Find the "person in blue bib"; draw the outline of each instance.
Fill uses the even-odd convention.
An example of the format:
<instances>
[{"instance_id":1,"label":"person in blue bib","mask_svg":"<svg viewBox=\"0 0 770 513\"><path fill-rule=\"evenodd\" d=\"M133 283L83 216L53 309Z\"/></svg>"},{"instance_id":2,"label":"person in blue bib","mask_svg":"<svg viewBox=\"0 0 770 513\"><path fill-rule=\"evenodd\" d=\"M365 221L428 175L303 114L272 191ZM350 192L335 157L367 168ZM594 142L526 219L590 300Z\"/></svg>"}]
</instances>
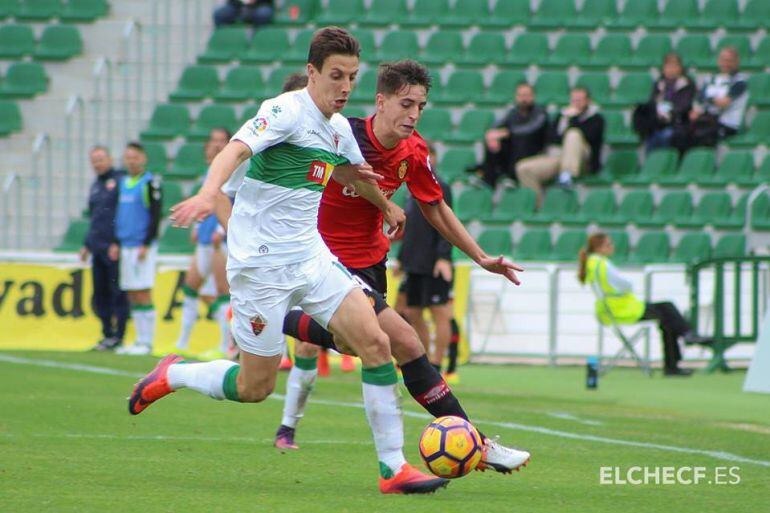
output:
<instances>
[{"instance_id":1,"label":"person in blue bib","mask_svg":"<svg viewBox=\"0 0 770 513\"><path fill-rule=\"evenodd\" d=\"M142 144L133 141L126 146L124 153L124 162L128 174L120 180L118 203L115 221L115 240L108 250L111 260L120 260L120 289L127 291L136 337L134 345L122 347L118 352L122 354L131 354L142 355L151 353L156 320L155 310L152 301L151 290L154 284L156 271L158 229L161 216L162 197L159 179L145 169L147 157Z\"/></svg>"}]
</instances>

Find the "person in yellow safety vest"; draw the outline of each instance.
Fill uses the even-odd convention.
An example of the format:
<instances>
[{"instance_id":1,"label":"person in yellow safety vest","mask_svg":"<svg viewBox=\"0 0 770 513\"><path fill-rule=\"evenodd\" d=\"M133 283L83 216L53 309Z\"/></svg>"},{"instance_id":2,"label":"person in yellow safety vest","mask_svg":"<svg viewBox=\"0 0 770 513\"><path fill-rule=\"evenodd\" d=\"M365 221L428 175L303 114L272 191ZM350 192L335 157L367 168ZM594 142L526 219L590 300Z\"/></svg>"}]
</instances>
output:
<instances>
[{"instance_id":1,"label":"person in yellow safety vest","mask_svg":"<svg viewBox=\"0 0 770 513\"><path fill-rule=\"evenodd\" d=\"M580 249L578 279L583 284L600 287L602 298L596 300L596 313L600 322L605 325L611 324L613 317L618 324L631 324L644 320L657 320L660 330L664 354L664 376L688 376L692 374L692 370L678 367L681 356L678 340L680 336L687 345L695 344L710 345L713 341L698 335L672 302L644 303L633 294L631 282L622 276L609 259L614 253L613 241L606 233L598 232L589 236L585 247Z\"/></svg>"}]
</instances>

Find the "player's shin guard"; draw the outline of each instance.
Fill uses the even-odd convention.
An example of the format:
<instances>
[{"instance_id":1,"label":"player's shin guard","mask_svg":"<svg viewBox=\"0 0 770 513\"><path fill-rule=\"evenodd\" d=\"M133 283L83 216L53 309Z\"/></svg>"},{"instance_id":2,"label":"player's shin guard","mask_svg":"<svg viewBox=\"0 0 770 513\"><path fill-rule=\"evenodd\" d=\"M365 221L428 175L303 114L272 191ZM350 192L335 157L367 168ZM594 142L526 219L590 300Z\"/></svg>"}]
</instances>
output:
<instances>
[{"instance_id":1,"label":"player's shin guard","mask_svg":"<svg viewBox=\"0 0 770 513\"><path fill-rule=\"evenodd\" d=\"M169 385L172 390L177 390L181 388L188 388L218 400L228 399L233 401L240 402L237 387L237 378L240 368L239 364L226 360L216 360L211 362L199 363L180 363L169 366L167 375Z\"/></svg>"},{"instance_id":2,"label":"player's shin guard","mask_svg":"<svg viewBox=\"0 0 770 513\"><path fill-rule=\"evenodd\" d=\"M284 320L283 333L301 341L310 343L319 346L336 350L332 334L309 316L300 310L291 310L286 316Z\"/></svg>"},{"instance_id":3,"label":"player's shin guard","mask_svg":"<svg viewBox=\"0 0 770 513\"><path fill-rule=\"evenodd\" d=\"M181 324L181 330L175 348L183 350L189 348L189 340L194 325L198 318L198 292L186 285L182 287L184 298L182 303Z\"/></svg>"},{"instance_id":4,"label":"player's shin guard","mask_svg":"<svg viewBox=\"0 0 770 513\"><path fill-rule=\"evenodd\" d=\"M295 356L295 361L287 379L287 386L283 414L282 425L295 429L299 421L303 417L305 407L309 396L314 386L318 372L317 367L317 358L306 358Z\"/></svg>"},{"instance_id":5,"label":"player's shin guard","mask_svg":"<svg viewBox=\"0 0 770 513\"><path fill-rule=\"evenodd\" d=\"M381 366L362 369L363 398L368 421L372 431L380 465L380 473L382 478L389 478L396 474L406 462L402 449L404 441L402 414L399 401L397 386L397 375L393 363L388 363Z\"/></svg>"}]
</instances>

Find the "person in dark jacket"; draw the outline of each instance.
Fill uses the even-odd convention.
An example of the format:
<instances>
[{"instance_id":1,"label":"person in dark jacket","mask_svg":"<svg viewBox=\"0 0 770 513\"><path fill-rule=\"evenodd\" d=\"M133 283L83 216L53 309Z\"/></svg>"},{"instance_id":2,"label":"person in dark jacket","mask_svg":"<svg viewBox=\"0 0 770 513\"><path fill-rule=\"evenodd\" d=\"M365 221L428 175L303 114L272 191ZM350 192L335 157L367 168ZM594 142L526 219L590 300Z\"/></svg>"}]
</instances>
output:
<instances>
[{"instance_id":1,"label":"person in dark jacket","mask_svg":"<svg viewBox=\"0 0 770 513\"><path fill-rule=\"evenodd\" d=\"M274 4L273 0L227 0L225 4L215 9L213 15L214 23L216 27L233 24L239 22L247 23L257 27L271 23L274 13Z\"/></svg>"},{"instance_id":2,"label":"person in dark jacket","mask_svg":"<svg viewBox=\"0 0 770 513\"><path fill-rule=\"evenodd\" d=\"M115 236L114 221L118 198L118 183L125 173L115 170L108 149L97 145L90 151L90 158L96 177L89 191L88 210L90 221L89 229L80 252L80 259L85 262L90 255L92 259L92 279L93 285L92 308L101 321L103 338L95 345L94 350L112 350L122 344L129 312L129 306L126 293L120 289L118 284L119 264L108 257L108 249Z\"/></svg>"},{"instance_id":3,"label":"person in dark jacket","mask_svg":"<svg viewBox=\"0 0 770 513\"><path fill-rule=\"evenodd\" d=\"M517 166L517 174L521 185L536 190L538 207L542 204L543 190L543 183L557 177L559 185L565 188L571 188L575 178L587 172L594 173L599 169L601 148L603 143L604 127L604 118L599 112L597 106L591 102L589 90L582 87L574 87L570 94L570 105L563 109L551 125L550 144L546 154L521 160Z\"/></svg>"}]
</instances>

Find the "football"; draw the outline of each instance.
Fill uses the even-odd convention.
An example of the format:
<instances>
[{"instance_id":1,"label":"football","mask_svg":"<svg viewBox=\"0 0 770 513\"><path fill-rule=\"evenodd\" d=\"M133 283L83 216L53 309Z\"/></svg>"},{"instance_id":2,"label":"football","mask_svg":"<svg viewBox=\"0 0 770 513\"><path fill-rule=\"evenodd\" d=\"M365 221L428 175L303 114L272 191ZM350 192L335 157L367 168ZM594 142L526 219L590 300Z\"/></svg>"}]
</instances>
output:
<instances>
[{"instance_id":1,"label":"football","mask_svg":"<svg viewBox=\"0 0 770 513\"><path fill-rule=\"evenodd\" d=\"M482 457L482 443L479 433L471 423L459 417L451 416L445 416L436 419L425 428L420 438L419 449L421 457L430 471L437 476L445 478L457 478L465 475L476 468Z\"/></svg>"}]
</instances>

